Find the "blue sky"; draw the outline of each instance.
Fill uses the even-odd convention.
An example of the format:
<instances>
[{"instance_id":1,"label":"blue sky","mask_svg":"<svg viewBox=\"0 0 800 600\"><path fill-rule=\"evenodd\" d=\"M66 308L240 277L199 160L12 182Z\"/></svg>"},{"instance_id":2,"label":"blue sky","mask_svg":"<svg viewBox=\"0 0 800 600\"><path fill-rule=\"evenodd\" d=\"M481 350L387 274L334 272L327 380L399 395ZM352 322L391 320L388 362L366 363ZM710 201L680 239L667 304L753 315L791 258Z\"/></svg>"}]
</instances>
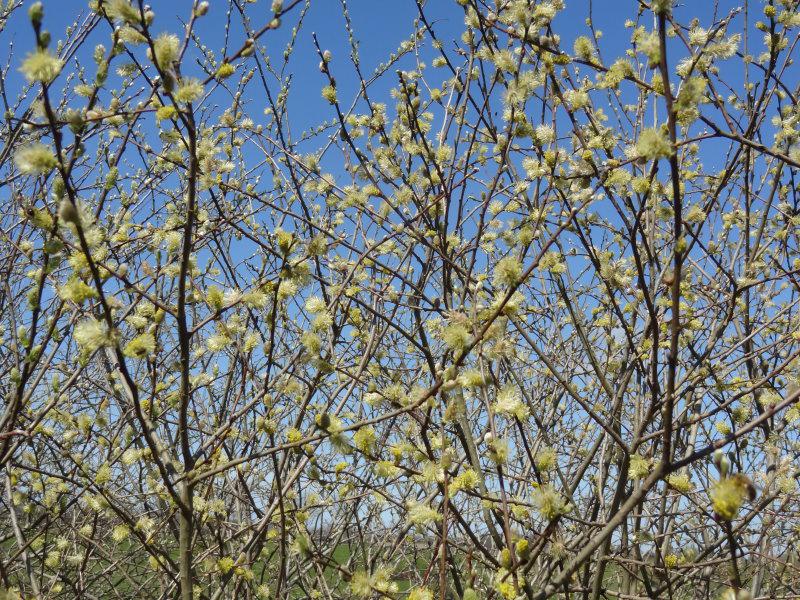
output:
<instances>
[{"instance_id":1,"label":"blue sky","mask_svg":"<svg viewBox=\"0 0 800 600\"><path fill-rule=\"evenodd\" d=\"M294 77L292 101L296 109L314 111L309 123L317 122L324 104L319 94L325 80L317 70L318 58L312 42L312 33L316 33L322 47L334 51L333 70L343 96L347 97L347 88L357 89L352 67L347 59L348 49L341 3L337 0L312 0L288 70ZM412 0L350 0L348 4L366 75L409 35L417 14L416 3ZM604 58L609 63L630 47L630 30L624 27L625 20L636 16L637 3L626 0L575 1L571 0L554 21L553 29L562 36L562 46L571 50L573 38L587 33L586 19L590 9L595 28L604 32L600 43ZM454 0L428 0L425 10L444 42L458 39L463 28L463 10ZM51 31L54 40L63 39L65 30L79 15L84 17L89 13L87 0L45 0L45 27ZM154 32L169 31L179 33L191 10L192 2L188 0L152 0L150 4L155 12ZM198 21L197 32L210 48L219 54L224 44L227 1L211 0L209 14ZM33 35L24 12L17 11L2 33L4 44L13 43L16 55L15 68L33 44ZM696 16L702 24L712 20L716 5L721 16L740 3L726 0L718 3L705 1L677 3L676 15L683 23ZM278 32L271 32L262 38L271 54L278 60L303 5L293 9ZM241 2L255 29L262 26L271 18L270 0L259 0L251 4ZM96 43L108 43L109 29L103 24L92 35L79 56L80 64L91 66L91 52ZM228 48L237 49L244 38L239 19L234 15ZM12 94L24 82L13 67L5 82ZM761 15L761 3L751 6L751 21ZM644 15L642 23L649 25L650 16ZM741 29L741 16L737 29Z\"/></svg>"}]
</instances>

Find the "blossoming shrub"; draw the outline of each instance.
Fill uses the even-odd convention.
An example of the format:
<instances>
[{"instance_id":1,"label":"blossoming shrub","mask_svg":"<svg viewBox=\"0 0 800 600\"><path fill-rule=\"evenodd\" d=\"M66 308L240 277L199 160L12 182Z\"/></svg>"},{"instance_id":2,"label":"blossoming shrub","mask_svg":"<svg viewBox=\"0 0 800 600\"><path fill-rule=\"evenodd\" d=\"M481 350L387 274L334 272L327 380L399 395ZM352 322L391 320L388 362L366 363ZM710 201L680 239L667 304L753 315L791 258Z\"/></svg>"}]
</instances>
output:
<instances>
[{"instance_id":1,"label":"blossoming shrub","mask_svg":"<svg viewBox=\"0 0 800 600\"><path fill-rule=\"evenodd\" d=\"M796 553L800 344L798 5L794 0L705 3L599 3L526 0L386 3L408 17L383 23L371 2L225 1L183 3L93 0L89 6L24 1L0 7L4 35L2 191L0 206L0 476L0 598L391 598L708 598L791 597L800 586ZM362 51L365 22L398 45L385 57Z\"/></svg>"}]
</instances>

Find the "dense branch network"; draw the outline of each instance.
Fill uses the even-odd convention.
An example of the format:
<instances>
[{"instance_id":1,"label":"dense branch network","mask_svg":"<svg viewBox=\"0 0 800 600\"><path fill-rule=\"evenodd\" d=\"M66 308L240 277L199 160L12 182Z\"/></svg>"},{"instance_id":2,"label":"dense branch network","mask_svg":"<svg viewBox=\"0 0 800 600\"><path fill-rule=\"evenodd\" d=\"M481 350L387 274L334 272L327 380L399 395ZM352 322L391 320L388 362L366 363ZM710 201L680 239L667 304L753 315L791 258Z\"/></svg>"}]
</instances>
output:
<instances>
[{"instance_id":1,"label":"dense branch network","mask_svg":"<svg viewBox=\"0 0 800 600\"><path fill-rule=\"evenodd\" d=\"M705 598L798 597L798 463L800 379L800 181L800 81L796 65L800 11L796 0L720 2L700 16L668 0L615 5L629 37L621 54L610 58L587 2L578 27L561 0L462 0L437 4L416 0L407 37L389 57L362 56L352 15L363 3L336 2L342 30L308 31L318 1L194 2L179 21L139 0L96 0L52 41L43 4L17 1L2 7L0 35L32 40L29 54L7 54L0 97L4 105L0 223L0 506L0 598L409 598ZM321 90L320 98L299 98L298 79ZM211 42L202 23L212 17L225 32Z\"/></svg>"}]
</instances>

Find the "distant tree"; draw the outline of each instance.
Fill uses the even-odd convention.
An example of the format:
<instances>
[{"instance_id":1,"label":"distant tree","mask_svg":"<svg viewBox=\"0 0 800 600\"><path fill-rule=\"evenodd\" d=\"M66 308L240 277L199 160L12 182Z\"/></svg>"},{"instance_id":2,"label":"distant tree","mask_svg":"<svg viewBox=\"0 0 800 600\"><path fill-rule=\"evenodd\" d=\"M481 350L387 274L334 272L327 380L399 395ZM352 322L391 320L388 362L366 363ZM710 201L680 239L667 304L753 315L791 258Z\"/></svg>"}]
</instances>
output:
<instances>
[{"instance_id":1,"label":"distant tree","mask_svg":"<svg viewBox=\"0 0 800 600\"><path fill-rule=\"evenodd\" d=\"M582 3L587 23L565 27L563 0L463 0L434 6L464 24L455 40L422 0L407 39L388 57L361 56L347 2L339 2L349 45L329 50L304 25L321 0L159 3L95 0L83 14L72 3L7 1L1 9L0 28L30 21L3 61L0 232L0 477L0 584L4 598L381 598L419 600L438 598L790 598L800 593L798 487L800 348L800 73L797 66L800 19L797 0L721 2L700 11L668 1ZM607 57L591 11L617 11L631 34L625 53ZM301 78L322 90L299 106L327 106L312 127L298 126L295 84ZM75 11L75 23L53 41L45 25L55 11ZM298 48L314 46L320 71L294 61ZM225 31L219 46L202 38L209 19ZM182 22L161 15L168 8L186 12ZM377 25L381 5L369 6Z\"/></svg>"}]
</instances>

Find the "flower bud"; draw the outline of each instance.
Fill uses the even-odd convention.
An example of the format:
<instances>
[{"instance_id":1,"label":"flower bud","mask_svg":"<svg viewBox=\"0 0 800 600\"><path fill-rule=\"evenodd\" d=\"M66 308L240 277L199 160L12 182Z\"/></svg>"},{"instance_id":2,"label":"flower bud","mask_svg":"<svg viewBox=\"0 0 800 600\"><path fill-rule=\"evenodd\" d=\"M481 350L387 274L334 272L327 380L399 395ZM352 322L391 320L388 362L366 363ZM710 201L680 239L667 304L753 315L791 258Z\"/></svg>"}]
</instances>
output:
<instances>
[{"instance_id":1,"label":"flower bud","mask_svg":"<svg viewBox=\"0 0 800 600\"><path fill-rule=\"evenodd\" d=\"M32 4L29 9L28 13L31 23L35 26L39 26L43 19L43 4L40 0Z\"/></svg>"},{"instance_id":2,"label":"flower bud","mask_svg":"<svg viewBox=\"0 0 800 600\"><path fill-rule=\"evenodd\" d=\"M318 415L317 415L315 420L318 427L324 431L328 430L331 424L331 419L329 413L323 413Z\"/></svg>"},{"instance_id":3,"label":"flower bud","mask_svg":"<svg viewBox=\"0 0 800 600\"><path fill-rule=\"evenodd\" d=\"M521 539L516 542L515 547L515 551L520 560L525 561L530 557L531 551L530 545L528 539Z\"/></svg>"},{"instance_id":4,"label":"flower bud","mask_svg":"<svg viewBox=\"0 0 800 600\"><path fill-rule=\"evenodd\" d=\"M59 208L59 219L65 223L78 225L79 221L79 215L77 209L72 201L65 197L61 202Z\"/></svg>"},{"instance_id":5,"label":"flower bud","mask_svg":"<svg viewBox=\"0 0 800 600\"><path fill-rule=\"evenodd\" d=\"M512 561L511 551L507 548L503 548L498 555L498 561L502 567L507 569L511 568L513 564Z\"/></svg>"},{"instance_id":6,"label":"flower bud","mask_svg":"<svg viewBox=\"0 0 800 600\"><path fill-rule=\"evenodd\" d=\"M712 461L715 466L720 473L721 477L726 477L728 470L730 466L730 462L725 455L724 451L721 449L717 449L713 454Z\"/></svg>"}]
</instances>

